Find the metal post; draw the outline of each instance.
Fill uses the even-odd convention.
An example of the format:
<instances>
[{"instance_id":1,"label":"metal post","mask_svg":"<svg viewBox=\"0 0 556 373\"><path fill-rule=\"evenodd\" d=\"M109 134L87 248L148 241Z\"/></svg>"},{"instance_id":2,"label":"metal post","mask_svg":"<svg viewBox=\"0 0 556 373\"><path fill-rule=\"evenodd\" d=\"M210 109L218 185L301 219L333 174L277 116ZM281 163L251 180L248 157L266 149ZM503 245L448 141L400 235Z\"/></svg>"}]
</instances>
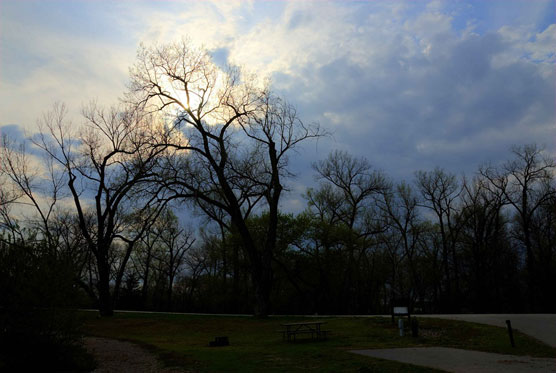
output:
<instances>
[{"instance_id":1,"label":"metal post","mask_svg":"<svg viewBox=\"0 0 556 373\"><path fill-rule=\"evenodd\" d=\"M398 324L400 337L403 337L404 335L404 323L402 318L398 319Z\"/></svg>"},{"instance_id":2,"label":"metal post","mask_svg":"<svg viewBox=\"0 0 556 373\"><path fill-rule=\"evenodd\" d=\"M411 319L411 325L412 333L412 337L416 338L417 336L418 338L418 321L415 317Z\"/></svg>"},{"instance_id":3,"label":"metal post","mask_svg":"<svg viewBox=\"0 0 556 373\"><path fill-rule=\"evenodd\" d=\"M510 340L512 347L515 347L515 341L514 343L513 333L512 329L511 322L510 320L506 320L506 322L508 330Z\"/></svg>"}]
</instances>

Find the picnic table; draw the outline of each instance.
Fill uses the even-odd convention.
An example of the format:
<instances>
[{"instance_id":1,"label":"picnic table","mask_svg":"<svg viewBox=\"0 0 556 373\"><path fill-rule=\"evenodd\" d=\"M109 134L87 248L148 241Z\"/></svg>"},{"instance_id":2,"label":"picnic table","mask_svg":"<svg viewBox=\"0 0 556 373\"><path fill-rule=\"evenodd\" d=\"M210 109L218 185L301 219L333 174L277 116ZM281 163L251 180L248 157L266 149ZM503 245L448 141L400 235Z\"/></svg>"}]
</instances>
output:
<instances>
[{"instance_id":1,"label":"picnic table","mask_svg":"<svg viewBox=\"0 0 556 373\"><path fill-rule=\"evenodd\" d=\"M284 340L291 341L295 341L298 335L310 335L311 339L315 339L319 340L326 339L327 335L330 331L321 329L321 325L327 323L320 321L313 321L311 322L303 322L289 323L281 324L285 329L281 331Z\"/></svg>"}]
</instances>

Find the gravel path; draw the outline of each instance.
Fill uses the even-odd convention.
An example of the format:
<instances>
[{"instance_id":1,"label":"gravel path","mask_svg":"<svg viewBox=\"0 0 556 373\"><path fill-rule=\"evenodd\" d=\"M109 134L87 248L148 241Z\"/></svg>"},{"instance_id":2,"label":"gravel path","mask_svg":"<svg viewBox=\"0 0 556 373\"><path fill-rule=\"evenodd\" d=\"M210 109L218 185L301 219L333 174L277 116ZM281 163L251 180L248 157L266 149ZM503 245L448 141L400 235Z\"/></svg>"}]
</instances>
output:
<instances>
[{"instance_id":1,"label":"gravel path","mask_svg":"<svg viewBox=\"0 0 556 373\"><path fill-rule=\"evenodd\" d=\"M86 337L84 340L87 351L95 356L98 366L94 373L121 373L125 372L142 373L170 373L187 372L173 368L163 368L154 355L148 351L132 343L109 339L93 337Z\"/></svg>"}]
</instances>

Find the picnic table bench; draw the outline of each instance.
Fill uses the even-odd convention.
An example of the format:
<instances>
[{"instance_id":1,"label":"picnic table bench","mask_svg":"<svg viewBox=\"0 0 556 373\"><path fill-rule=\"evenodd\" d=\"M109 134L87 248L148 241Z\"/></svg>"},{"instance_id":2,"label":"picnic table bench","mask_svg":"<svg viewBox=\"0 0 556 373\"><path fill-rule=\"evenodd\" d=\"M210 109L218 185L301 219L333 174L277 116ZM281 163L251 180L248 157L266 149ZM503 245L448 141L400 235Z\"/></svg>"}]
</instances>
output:
<instances>
[{"instance_id":1,"label":"picnic table bench","mask_svg":"<svg viewBox=\"0 0 556 373\"><path fill-rule=\"evenodd\" d=\"M322 330L321 325L327 322L315 321L312 322L301 322L281 324L285 329L280 331L282 333L283 339L289 341L287 342L296 341L297 335L310 335L311 339L324 340L330 332L329 330Z\"/></svg>"}]
</instances>

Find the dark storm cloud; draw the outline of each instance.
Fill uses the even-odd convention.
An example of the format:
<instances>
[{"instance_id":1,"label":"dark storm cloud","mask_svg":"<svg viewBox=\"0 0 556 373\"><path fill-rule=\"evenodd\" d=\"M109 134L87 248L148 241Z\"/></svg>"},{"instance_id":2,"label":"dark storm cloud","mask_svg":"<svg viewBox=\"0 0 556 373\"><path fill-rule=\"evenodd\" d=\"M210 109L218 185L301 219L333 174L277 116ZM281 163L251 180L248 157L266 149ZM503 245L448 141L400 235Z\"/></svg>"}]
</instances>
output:
<instances>
[{"instance_id":1,"label":"dark storm cloud","mask_svg":"<svg viewBox=\"0 0 556 373\"><path fill-rule=\"evenodd\" d=\"M437 165L448 168L454 172L473 172L482 162L506 159L509 155L508 149L513 144L535 142L548 145L549 150L554 151L554 133L549 126L554 124L554 72L547 77L540 64L523 57L501 63L495 58L511 51L512 45L495 32L483 35L469 35L464 38L453 35L435 37L442 42L442 49L426 53L407 53L402 44L396 42L401 37L393 37L390 44L385 44L380 54L367 65L354 62L349 53L316 69L303 69L304 80L287 79L284 75L274 77L291 86L289 90L305 115L319 118L320 123L334 132L334 141L329 142L328 147L338 147L366 157L379 167L398 177L410 177L414 170L431 168ZM308 90L314 100L306 99Z\"/></svg>"}]
</instances>

